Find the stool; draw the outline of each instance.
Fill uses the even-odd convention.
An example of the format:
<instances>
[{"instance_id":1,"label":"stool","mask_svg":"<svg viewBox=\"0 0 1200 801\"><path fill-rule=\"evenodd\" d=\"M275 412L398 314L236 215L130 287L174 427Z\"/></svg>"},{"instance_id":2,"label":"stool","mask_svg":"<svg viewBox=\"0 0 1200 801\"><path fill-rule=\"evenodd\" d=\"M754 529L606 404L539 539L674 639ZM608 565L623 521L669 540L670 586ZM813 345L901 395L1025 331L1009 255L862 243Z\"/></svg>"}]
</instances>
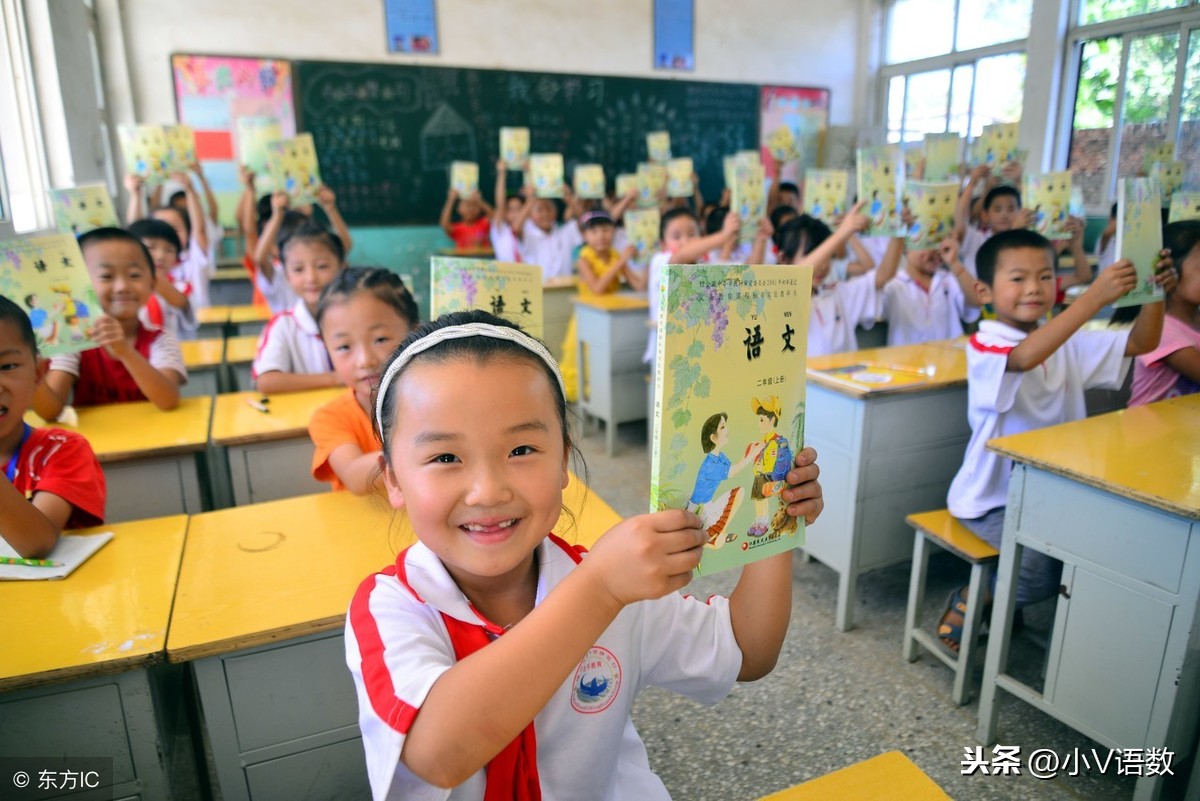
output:
<instances>
[{"instance_id":1,"label":"stool","mask_svg":"<svg viewBox=\"0 0 1200 801\"><path fill-rule=\"evenodd\" d=\"M909 515L905 522L914 528L915 534L903 653L906 660L912 662L919 656L915 645L920 644L955 672L953 698L957 705L964 705L969 698L968 679L972 673L974 653L984 605L976 602L982 596L984 584L998 560L999 552L960 523L946 509ZM925 546L927 542L937 545L971 564L967 608L958 655L949 654L937 636L924 630L920 621L920 611L923 605L930 549Z\"/></svg>"},{"instance_id":2,"label":"stool","mask_svg":"<svg viewBox=\"0 0 1200 801\"><path fill-rule=\"evenodd\" d=\"M763 797L760 801L815 801L829 799L844 801L949 801L949 796L901 752L891 751L833 772L785 790Z\"/></svg>"}]
</instances>

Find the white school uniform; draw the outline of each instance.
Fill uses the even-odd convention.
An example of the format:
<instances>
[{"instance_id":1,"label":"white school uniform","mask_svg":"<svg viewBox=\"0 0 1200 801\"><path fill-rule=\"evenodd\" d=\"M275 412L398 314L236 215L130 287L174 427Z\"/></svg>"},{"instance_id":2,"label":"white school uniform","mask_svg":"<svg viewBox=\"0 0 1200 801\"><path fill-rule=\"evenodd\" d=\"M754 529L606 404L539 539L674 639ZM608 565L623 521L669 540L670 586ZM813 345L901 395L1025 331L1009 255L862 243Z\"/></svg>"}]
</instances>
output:
<instances>
[{"instance_id":1,"label":"white school uniform","mask_svg":"<svg viewBox=\"0 0 1200 801\"><path fill-rule=\"evenodd\" d=\"M879 312L879 296L875 282L875 270L836 284L821 286L811 301L807 354L811 357L858 350L855 327L871 328L877 320Z\"/></svg>"},{"instance_id":2,"label":"white school uniform","mask_svg":"<svg viewBox=\"0 0 1200 801\"><path fill-rule=\"evenodd\" d=\"M980 247L993 235L990 230L981 229L973 225L968 225L962 242L959 247L959 258L965 268L973 277L977 277L976 258Z\"/></svg>"},{"instance_id":3,"label":"white school uniform","mask_svg":"<svg viewBox=\"0 0 1200 801\"><path fill-rule=\"evenodd\" d=\"M573 250L583 242L577 223L573 220L557 225L549 232L543 230L530 220L526 220L521 239L523 260L527 263L535 264L541 267L543 272L543 280L558 277L567 277L574 274Z\"/></svg>"},{"instance_id":4,"label":"white school uniform","mask_svg":"<svg viewBox=\"0 0 1200 801\"><path fill-rule=\"evenodd\" d=\"M1097 240L1096 247L1096 270L1097 274L1117 261L1116 246L1116 238L1114 234L1102 248L1099 240Z\"/></svg>"},{"instance_id":5,"label":"white school uniform","mask_svg":"<svg viewBox=\"0 0 1200 801\"><path fill-rule=\"evenodd\" d=\"M673 593L659 599L632 604L622 610L534 719L537 769L542 798L548 801L579 799L669 799L666 789L650 769L645 748L629 717L633 702L642 687L655 686L673 690L702 703L715 703L730 691L741 667L742 655L733 636L727 599L715 596L707 603ZM374 799L483 799L486 779L483 769L453 790L439 789L414 776L399 758L408 730L437 679L456 664L455 651L441 614L486 629L494 636L503 636L501 628L481 618L432 552L420 542L401 553L395 564L366 579L355 594L348 611L345 641L347 663L354 678L359 706L359 724ZM552 535L537 547L538 574L535 604L540 604L586 555ZM502 683L492 688L498 697L508 691Z\"/></svg>"},{"instance_id":6,"label":"white school uniform","mask_svg":"<svg viewBox=\"0 0 1200 801\"><path fill-rule=\"evenodd\" d=\"M257 353L252 366L252 378L256 380L263 374L272 371L303 374L318 374L332 371L332 365L315 320L303 301L298 300L292 310L277 314L270 320L260 336Z\"/></svg>"},{"instance_id":7,"label":"white school uniform","mask_svg":"<svg viewBox=\"0 0 1200 801\"><path fill-rule=\"evenodd\" d=\"M1012 461L987 450L985 442L994 438L1086 418L1085 388L1120 388L1131 360L1124 356L1129 331L1078 331L1042 364L1026 372L1007 371L1008 354L1028 336L1025 332L994 320L983 320L977 333L972 336L966 349L968 372L968 417L972 432L961 467L952 482L948 496L949 511L957 518L972 519L1006 505Z\"/></svg>"},{"instance_id":8,"label":"white school uniform","mask_svg":"<svg viewBox=\"0 0 1200 801\"><path fill-rule=\"evenodd\" d=\"M520 243L511 227L508 223L498 219L490 225L490 240L495 258L498 262L522 262Z\"/></svg>"},{"instance_id":9,"label":"white school uniform","mask_svg":"<svg viewBox=\"0 0 1200 801\"><path fill-rule=\"evenodd\" d=\"M138 319L145 326L149 328L160 328L180 340L189 340L194 339L198 330L198 322L189 295L189 306L187 310L177 308L169 304L157 291L154 296L162 313L162 321L160 326L152 320L148 306L142 306L138 312Z\"/></svg>"},{"instance_id":10,"label":"white school uniform","mask_svg":"<svg viewBox=\"0 0 1200 801\"><path fill-rule=\"evenodd\" d=\"M210 269L210 276L215 273L219 263L220 246L225 236L225 231L224 226L205 215L204 220L208 241L208 249L207 254L209 259Z\"/></svg>"},{"instance_id":11,"label":"white school uniform","mask_svg":"<svg viewBox=\"0 0 1200 801\"><path fill-rule=\"evenodd\" d=\"M287 282L282 263L275 259L272 279L268 280L261 269L255 269L254 278L255 285L273 314L281 313L293 308L299 299Z\"/></svg>"},{"instance_id":12,"label":"white school uniform","mask_svg":"<svg viewBox=\"0 0 1200 801\"><path fill-rule=\"evenodd\" d=\"M905 270L900 271L883 289L881 318L888 321L888 346L920 343L931 340L955 338L964 335L963 322L973 322L980 318L980 308L968 304L957 279L947 269L940 269L931 276L928 292Z\"/></svg>"},{"instance_id":13,"label":"white school uniform","mask_svg":"<svg viewBox=\"0 0 1200 801\"><path fill-rule=\"evenodd\" d=\"M177 286L183 286L182 291L186 294L193 309L206 308L210 305L209 284L213 267L205 250L200 247L196 238L190 237L188 246L180 256L180 262L170 270L171 277Z\"/></svg>"}]
</instances>

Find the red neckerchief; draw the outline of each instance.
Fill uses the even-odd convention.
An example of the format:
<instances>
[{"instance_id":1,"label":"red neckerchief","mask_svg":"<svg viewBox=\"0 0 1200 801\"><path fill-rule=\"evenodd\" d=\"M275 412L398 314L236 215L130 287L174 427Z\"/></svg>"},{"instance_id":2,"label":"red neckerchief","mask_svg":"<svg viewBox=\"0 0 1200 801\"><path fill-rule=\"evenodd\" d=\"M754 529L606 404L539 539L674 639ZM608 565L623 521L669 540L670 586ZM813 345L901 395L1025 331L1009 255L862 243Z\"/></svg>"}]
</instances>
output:
<instances>
[{"instance_id":1,"label":"red neckerchief","mask_svg":"<svg viewBox=\"0 0 1200 801\"><path fill-rule=\"evenodd\" d=\"M148 298L146 303L147 315L152 326L161 329L164 327L164 313L158 298L158 294L152 293Z\"/></svg>"},{"instance_id":2,"label":"red neckerchief","mask_svg":"<svg viewBox=\"0 0 1200 801\"><path fill-rule=\"evenodd\" d=\"M541 797L536 758L536 739L532 720L520 734L493 758L486 767L486 785L484 801L540 801ZM460 661L488 644L492 641L484 627L463 622L442 612L442 617L454 648L456 659Z\"/></svg>"}]
</instances>

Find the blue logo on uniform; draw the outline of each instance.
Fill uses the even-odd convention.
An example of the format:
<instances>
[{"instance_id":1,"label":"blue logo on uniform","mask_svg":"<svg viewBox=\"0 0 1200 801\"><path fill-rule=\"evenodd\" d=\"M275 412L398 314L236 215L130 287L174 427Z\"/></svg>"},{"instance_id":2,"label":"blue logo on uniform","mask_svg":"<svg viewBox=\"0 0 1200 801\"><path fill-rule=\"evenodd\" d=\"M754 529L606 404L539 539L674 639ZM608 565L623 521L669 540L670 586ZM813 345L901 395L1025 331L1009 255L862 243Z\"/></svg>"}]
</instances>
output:
<instances>
[{"instance_id":1,"label":"blue logo on uniform","mask_svg":"<svg viewBox=\"0 0 1200 801\"><path fill-rule=\"evenodd\" d=\"M572 687L571 704L576 711L586 714L600 713L611 706L620 689L622 671L619 661L611 651L600 646L593 646L580 662L575 673Z\"/></svg>"}]
</instances>

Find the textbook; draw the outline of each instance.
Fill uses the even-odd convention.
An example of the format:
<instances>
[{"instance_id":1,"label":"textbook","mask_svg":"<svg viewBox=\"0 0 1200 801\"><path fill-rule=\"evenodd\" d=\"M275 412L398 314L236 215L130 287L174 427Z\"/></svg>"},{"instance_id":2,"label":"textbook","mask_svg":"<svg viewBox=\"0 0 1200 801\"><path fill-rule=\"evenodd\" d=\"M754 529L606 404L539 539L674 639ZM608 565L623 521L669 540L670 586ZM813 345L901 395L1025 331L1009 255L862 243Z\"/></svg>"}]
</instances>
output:
<instances>
[{"instance_id":1,"label":"textbook","mask_svg":"<svg viewBox=\"0 0 1200 801\"><path fill-rule=\"evenodd\" d=\"M907 180L924 180L924 151L922 147L916 146L910 144L901 148L904 155L905 165L905 174Z\"/></svg>"},{"instance_id":2,"label":"textbook","mask_svg":"<svg viewBox=\"0 0 1200 801\"><path fill-rule=\"evenodd\" d=\"M1143 171L1149 176L1152 166L1155 162L1169 162L1175 160L1176 149L1174 142L1163 142L1147 146L1143 156Z\"/></svg>"},{"instance_id":3,"label":"textbook","mask_svg":"<svg viewBox=\"0 0 1200 801\"><path fill-rule=\"evenodd\" d=\"M1038 174L1025 174L1022 195L1022 206L1033 211L1034 221L1033 230L1052 240L1070 239L1072 235L1067 227L1070 217L1072 187L1072 176L1069 170Z\"/></svg>"},{"instance_id":4,"label":"textbook","mask_svg":"<svg viewBox=\"0 0 1200 801\"><path fill-rule=\"evenodd\" d=\"M1148 174L1150 178L1157 181L1159 186L1163 207L1169 207L1171 197L1181 188L1186 164L1182 161L1157 161L1152 164Z\"/></svg>"},{"instance_id":5,"label":"textbook","mask_svg":"<svg viewBox=\"0 0 1200 801\"><path fill-rule=\"evenodd\" d=\"M267 143L267 153L268 169L276 190L286 192L292 206L316 203L316 194L321 184L321 180L315 147L311 133L302 133L293 138Z\"/></svg>"},{"instance_id":6,"label":"textbook","mask_svg":"<svg viewBox=\"0 0 1200 801\"><path fill-rule=\"evenodd\" d=\"M638 205L643 208L656 207L661 196L666 192L668 177L666 165L650 162L643 162L638 164L637 170L639 194Z\"/></svg>"},{"instance_id":7,"label":"textbook","mask_svg":"<svg viewBox=\"0 0 1200 801\"><path fill-rule=\"evenodd\" d=\"M1125 178L1118 181L1118 199L1116 245L1116 259L1130 259L1137 271L1138 285L1113 304L1118 308L1163 300L1164 295L1162 288L1152 280L1162 247L1161 204L1159 187L1156 181L1146 178Z\"/></svg>"},{"instance_id":8,"label":"textbook","mask_svg":"<svg viewBox=\"0 0 1200 801\"><path fill-rule=\"evenodd\" d=\"M757 165L762 166L761 155L757 150L744 150L723 158L723 171L726 188L732 189L735 183L735 169L738 164Z\"/></svg>"},{"instance_id":9,"label":"textbook","mask_svg":"<svg viewBox=\"0 0 1200 801\"><path fill-rule=\"evenodd\" d=\"M120 227L107 187L103 184L91 184L83 186L59 189L49 189L48 193L55 216L56 228L60 232L72 234L77 237L93 229L103 227Z\"/></svg>"},{"instance_id":10,"label":"textbook","mask_svg":"<svg viewBox=\"0 0 1200 801\"><path fill-rule=\"evenodd\" d=\"M905 187L908 208L912 218L912 223L907 233L908 247L916 249L937 248L944 239L954 234L954 216L959 187L959 183L937 183L918 181L908 181Z\"/></svg>"},{"instance_id":11,"label":"textbook","mask_svg":"<svg viewBox=\"0 0 1200 801\"><path fill-rule=\"evenodd\" d=\"M564 187L564 168L562 155L557 153L549 154L530 154L528 159L529 169L529 179L532 185L535 196L539 198L562 198Z\"/></svg>"},{"instance_id":12,"label":"textbook","mask_svg":"<svg viewBox=\"0 0 1200 801\"><path fill-rule=\"evenodd\" d=\"M782 163L800 160L800 154L795 134L791 127L787 125L781 125L769 133L765 143L772 158Z\"/></svg>"},{"instance_id":13,"label":"textbook","mask_svg":"<svg viewBox=\"0 0 1200 801\"><path fill-rule=\"evenodd\" d=\"M1019 123L994 123L984 126L980 135L975 140L972 147L972 166L987 166L996 171L1007 162L1019 162L1023 163L1024 159L1017 147Z\"/></svg>"},{"instance_id":14,"label":"textbook","mask_svg":"<svg viewBox=\"0 0 1200 801\"><path fill-rule=\"evenodd\" d=\"M866 234L872 236L904 236L905 233L900 214L902 187L905 179L904 158L897 144L859 149L857 156L857 195L859 200L865 202L863 210L870 222Z\"/></svg>"},{"instance_id":15,"label":"textbook","mask_svg":"<svg viewBox=\"0 0 1200 801\"><path fill-rule=\"evenodd\" d=\"M189 172L196 163L196 146L194 130L188 125L173 125L164 127L168 150L168 173Z\"/></svg>"},{"instance_id":16,"label":"textbook","mask_svg":"<svg viewBox=\"0 0 1200 801\"><path fill-rule=\"evenodd\" d=\"M37 339L39 354L46 357L82 351L95 346L87 332L94 321L102 312L75 236L69 232L19 238L0 241L0 294L10 298L28 313Z\"/></svg>"},{"instance_id":17,"label":"textbook","mask_svg":"<svg viewBox=\"0 0 1200 801\"><path fill-rule=\"evenodd\" d=\"M479 166L476 162L452 161L450 167L450 185L460 198L470 197L479 191Z\"/></svg>"},{"instance_id":18,"label":"textbook","mask_svg":"<svg viewBox=\"0 0 1200 801\"><path fill-rule=\"evenodd\" d=\"M264 116L237 117L237 142L240 161L247 169L259 176L265 175L268 169L267 162L267 144L284 139L281 124L277 118Z\"/></svg>"},{"instance_id":19,"label":"textbook","mask_svg":"<svg viewBox=\"0 0 1200 801\"><path fill-rule=\"evenodd\" d=\"M1169 211L1168 222L1174 222L1186 220L1200 220L1200 192L1177 192L1172 196Z\"/></svg>"},{"instance_id":20,"label":"textbook","mask_svg":"<svg viewBox=\"0 0 1200 801\"><path fill-rule=\"evenodd\" d=\"M638 209L626 211L623 218L628 242L637 248L637 254L635 260L641 263L646 263L657 247L659 239L661 214L657 208L649 209Z\"/></svg>"},{"instance_id":21,"label":"textbook","mask_svg":"<svg viewBox=\"0 0 1200 801\"><path fill-rule=\"evenodd\" d=\"M530 153L530 132L528 128L522 127L501 127L500 132L500 156L509 170L523 170L527 167Z\"/></svg>"},{"instance_id":22,"label":"textbook","mask_svg":"<svg viewBox=\"0 0 1200 801\"><path fill-rule=\"evenodd\" d=\"M476 309L484 310L517 324L526 332L539 339L543 337L543 293L541 268L533 264L499 262L491 260L447 257L431 257L431 320L449 312Z\"/></svg>"},{"instance_id":23,"label":"textbook","mask_svg":"<svg viewBox=\"0 0 1200 801\"><path fill-rule=\"evenodd\" d=\"M127 173L140 177L148 188L160 185L168 179L168 168L169 150L164 129L160 126L142 125L132 126L122 125L117 128Z\"/></svg>"},{"instance_id":24,"label":"textbook","mask_svg":"<svg viewBox=\"0 0 1200 801\"><path fill-rule=\"evenodd\" d=\"M6 559L20 560L16 551L4 541L0 539L0 580L36 580L61 579L68 576L111 540L115 537L113 531L86 535L64 534L49 554L42 560L21 560L32 562L44 561L58 564L50 566L38 566L15 564L5 564Z\"/></svg>"},{"instance_id":25,"label":"textbook","mask_svg":"<svg viewBox=\"0 0 1200 801\"><path fill-rule=\"evenodd\" d=\"M603 199L605 195L606 182L603 166L598 164L581 164L574 167L573 182L575 194L582 199Z\"/></svg>"},{"instance_id":26,"label":"textbook","mask_svg":"<svg viewBox=\"0 0 1200 801\"><path fill-rule=\"evenodd\" d=\"M648 161L665 165L672 157L670 135L668 131L657 131L646 134Z\"/></svg>"},{"instance_id":27,"label":"textbook","mask_svg":"<svg viewBox=\"0 0 1200 801\"><path fill-rule=\"evenodd\" d=\"M960 180L960 170L962 159L962 136L953 133L925 135L923 145L925 163L923 178L927 182L941 183Z\"/></svg>"},{"instance_id":28,"label":"textbook","mask_svg":"<svg viewBox=\"0 0 1200 801\"><path fill-rule=\"evenodd\" d=\"M804 543L803 521L788 516L779 494L796 453L803 447L807 338L812 272L809 266L669 265L664 268L659 309L653 419L650 511L684 507L701 517L708 539L696 574L710 574L796 548Z\"/></svg>"},{"instance_id":29,"label":"textbook","mask_svg":"<svg viewBox=\"0 0 1200 801\"><path fill-rule=\"evenodd\" d=\"M810 168L805 171L803 190L803 212L833 227L835 218L842 216L846 211L846 201L849 183L849 173L844 170L823 170Z\"/></svg>"},{"instance_id":30,"label":"textbook","mask_svg":"<svg viewBox=\"0 0 1200 801\"><path fill-rule=\"evenodd\" d=\"M742 162L735 166L734 182L731 194L731 210L738 215L740 221L739 242L748 242L753 240L758 229L762 218L766 216L766 191L764 170L761 164L754 164Z\"/></svg>"},{"instance_id":31,"label":"textbook","mask_svg":"<svg viewBox=\"0 0 1200 801\"><path fill-rule=\"evenodd\" d=\"M674 158L667 162L667 196L674 198L684 198L691 197L694 193L694 163L690 157Z\"/></svg>"},{"instance_id":32,"label":"textbook","mask_svg":"<svg viewBox=\"0 0 1200 801\"><path fill-rule=\"evenodd\" d=\"M640 184L637 174L617 174L615 181L615 195L618 201L622 199L632 190L638 192L640 197Z\"/></svg>"}]
</instances>

